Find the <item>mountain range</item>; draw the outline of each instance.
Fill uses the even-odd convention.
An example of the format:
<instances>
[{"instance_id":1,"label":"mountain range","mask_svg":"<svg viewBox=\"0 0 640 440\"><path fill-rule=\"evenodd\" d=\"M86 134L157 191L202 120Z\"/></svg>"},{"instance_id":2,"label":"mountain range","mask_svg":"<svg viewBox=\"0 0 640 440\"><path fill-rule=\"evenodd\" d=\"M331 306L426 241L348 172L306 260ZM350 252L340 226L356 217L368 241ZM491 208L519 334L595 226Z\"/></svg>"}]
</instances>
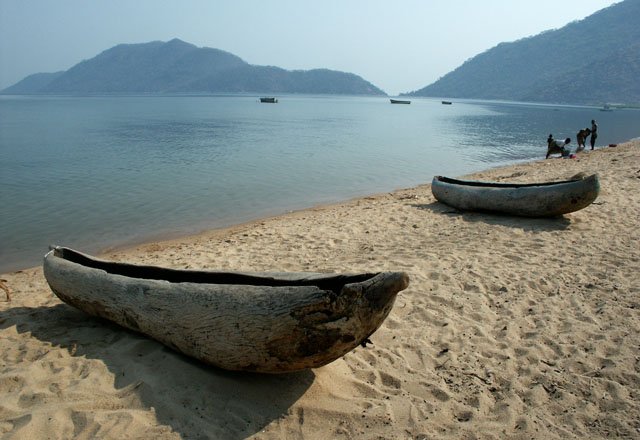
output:
<instances>
[{"instance_id":1,"label":"mountain range","mask_svg":"<svg viewBox=\"0 0 640 440\"><path fill-rule=\"evenodd\" d=\"M640 104L640 0L625 0L563 27L512 42L502 43L470 59L451 72L424 88L401 94L406 96L505 100L576 104ZM34 74L3 90L0 94L118 94L141 93L250 93L271 94L290 93L368 95L387 95L382 90L355 74L323 69L289 71L278 67L251 65L235 55L218 49L198 47L177 39L166 42L118 45L61 72Z\"/></svg>"},{"instance_id":2,"label":"mountain range","mask_svg":"<svg viewBox=\"0 0 640 440\"><path fill-rule=\"evenodd\" d=\"M570 23L560 29L547 31L535 36L508 43L502 43L472 58L453 71L422 89L403 94L409 96L485 99L578 104L626 103L635 104L640 103L640 0L626 0L601 10L582 20Z\"/></svg>"},{"instance_id":3,"label":"mountain range","mask_svg":"<svg viewBox=\"0 0 640 440\"><path fill-rule=\"evenodd\" d=\"M40 73L29 76L12 86L2 90L1 94L94 94L163 93L293 93L371 95L386 95L383 91L355 74L323 69L289 71L278 67L251 65L235 55L221 50L193 45L177 39L166 42L153 42L138 44L121 44L105 51L91 59L80 62L66 71L53 73Z\"/></svg>"}]
</instances>

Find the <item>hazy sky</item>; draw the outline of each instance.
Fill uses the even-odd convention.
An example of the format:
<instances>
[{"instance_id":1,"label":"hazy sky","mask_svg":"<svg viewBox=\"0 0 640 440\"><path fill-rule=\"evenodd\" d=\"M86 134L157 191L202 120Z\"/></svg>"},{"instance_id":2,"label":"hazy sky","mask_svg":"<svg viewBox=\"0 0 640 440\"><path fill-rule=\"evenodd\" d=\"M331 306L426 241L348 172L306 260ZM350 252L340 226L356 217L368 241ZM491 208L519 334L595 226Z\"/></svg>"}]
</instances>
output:
<instances>
[{"instance_id":1,"label":"hazy sky","mask_svg":"<svg viewBox=\"0 0 640 440\"><path fill-rule=\"evenodd\" d=\"M291 70L323 67L358 74L391 95L424 87L460 65L466 60L502 42L511 41L563 26L572 21L581 19L616 2L609 0L320 0L312 2L305 0L0 0L0 90L33 73L66 70L76 64L120 43L139 43L177 38L196 45L217 48L233 53L251 64L276 66Z\"/></svg>"}]
</instances>

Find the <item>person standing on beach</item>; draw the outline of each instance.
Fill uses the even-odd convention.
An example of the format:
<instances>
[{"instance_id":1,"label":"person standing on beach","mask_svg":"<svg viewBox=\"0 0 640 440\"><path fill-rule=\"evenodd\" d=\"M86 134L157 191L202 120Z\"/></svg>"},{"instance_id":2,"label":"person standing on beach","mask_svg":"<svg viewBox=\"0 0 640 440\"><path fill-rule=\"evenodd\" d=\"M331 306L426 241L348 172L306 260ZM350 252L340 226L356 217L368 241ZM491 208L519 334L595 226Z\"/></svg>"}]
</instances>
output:
<instances>
[{"instance_id":1,"label":"person standing on beach","mask_svg":"<svg viewBox=\"0 0 640 440\"><path fill-rule=\"evenodd\" d=\"M590 140L591 150L594 150L595 144L595 142L597 138L597 132L598 126L595 120L591 120L591 136Z\"/></svg>"}]
</instances>

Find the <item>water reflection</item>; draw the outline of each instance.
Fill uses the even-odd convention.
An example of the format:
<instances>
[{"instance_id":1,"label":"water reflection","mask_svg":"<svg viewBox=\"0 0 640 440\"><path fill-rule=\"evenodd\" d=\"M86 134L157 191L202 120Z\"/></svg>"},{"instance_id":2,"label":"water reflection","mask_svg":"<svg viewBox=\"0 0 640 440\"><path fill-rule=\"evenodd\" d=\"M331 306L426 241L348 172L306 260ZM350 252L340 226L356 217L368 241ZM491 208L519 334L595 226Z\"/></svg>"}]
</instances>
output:
<instances>
[{"instance_id":1,"label":"water reflection","mask_svg":"<svg viewBox=\"0 0 640 440\"><path fill-rule=\"evenodd\" d=\"M601 142L616 143L638 136L640 112L628 110L600 113L596 109L463 101L444 107L439 100L414 99L411 106L391 106L386 98L283 96L275 106L260 105L254 97L5 97L0 97L0 200L4 206L0 228L0 272L38 263L48 244L53 242L80 247L90 252L114 244L169 233L185 233L208 227L219 227L285 211L429 182L434 174L458 175L515 161L544 158L547 134L572 138L594 118L599 119Z\"/></svg>"}]
</instances>

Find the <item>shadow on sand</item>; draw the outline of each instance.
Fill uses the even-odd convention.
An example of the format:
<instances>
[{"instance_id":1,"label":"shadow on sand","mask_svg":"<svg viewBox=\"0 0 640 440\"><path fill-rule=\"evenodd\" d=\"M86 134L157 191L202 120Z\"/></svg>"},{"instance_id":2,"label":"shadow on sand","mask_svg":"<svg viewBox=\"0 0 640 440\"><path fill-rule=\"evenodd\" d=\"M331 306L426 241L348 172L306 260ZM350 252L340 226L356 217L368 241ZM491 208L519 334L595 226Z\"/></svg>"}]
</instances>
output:
<instances>
[{"instance_id":1,"label":"shadow on sand","mask_svg":"<svg viewBox=\"0 0 640 440\"><path fill-rule=\"evenodd\" d=\"M418 209L425 210L438 214L462 217L464 221L471 222L480 222L518 229L525 231L539 232L548 231L561 231L565 230L571 225L571 221L567 218L563 216L552 217L548 218L539 218L521 217L483 212L468 212L459 210L438 202L433 202L429 204L412 204L411 206Z\"/></svg>"},{"instance_id":2,"label":"shadow on sand","mask_svg":"<svg viewBox=\"0 0 640 440\"><path fill-rule=\"evenodd\" d=\"M154 408L158 423L170 427L184 438L219 438L240 439L259 432L272 422L286 415L290 408L313 383L315 376L312 371L276 375L230 372L209 366L182 355L145 336L131 332L105 320L91 317L67 305L61 304L53 307L18 307L7 310L0 322L0 328L15 326L20 334L27 332L41 341L67 349L73 356L101 360L114 375L115 395L136 393L138 400L147 409Z\"/></svg>"}]
</instances>

